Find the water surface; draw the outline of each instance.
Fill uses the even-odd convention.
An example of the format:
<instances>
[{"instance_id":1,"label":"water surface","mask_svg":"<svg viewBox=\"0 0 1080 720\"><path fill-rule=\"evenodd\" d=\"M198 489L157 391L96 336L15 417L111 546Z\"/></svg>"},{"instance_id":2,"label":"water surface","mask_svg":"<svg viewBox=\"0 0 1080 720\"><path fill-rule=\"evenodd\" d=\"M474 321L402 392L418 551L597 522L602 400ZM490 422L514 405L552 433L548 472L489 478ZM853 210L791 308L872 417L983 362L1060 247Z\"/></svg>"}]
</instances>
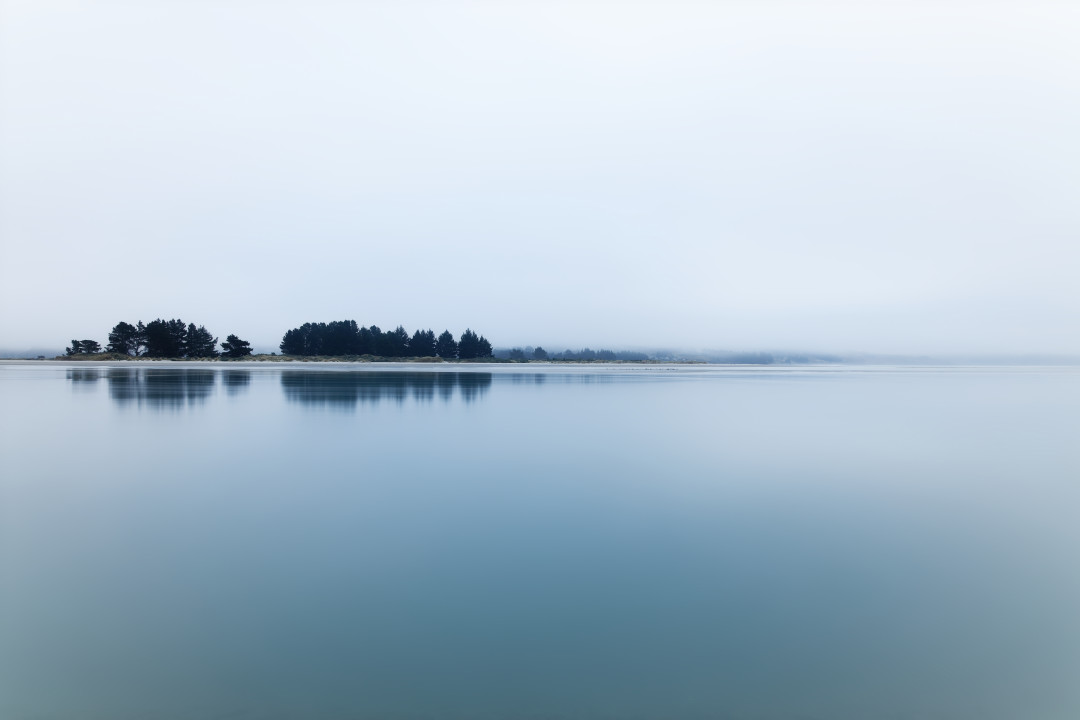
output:
<instances>
[{"instance_id":1,"label":"water surface","mask_svg":"<svg viewBox=\"0 0 1080 720\"><path fill-rule=\"evenodd\" d=\"M641 718L1074 720L1080 706L1080 372L1057 368L790 368L462 366L319 366L3 363L0 371L0 718L57 720L371 718Z\"/></svg>"}]
</instances>

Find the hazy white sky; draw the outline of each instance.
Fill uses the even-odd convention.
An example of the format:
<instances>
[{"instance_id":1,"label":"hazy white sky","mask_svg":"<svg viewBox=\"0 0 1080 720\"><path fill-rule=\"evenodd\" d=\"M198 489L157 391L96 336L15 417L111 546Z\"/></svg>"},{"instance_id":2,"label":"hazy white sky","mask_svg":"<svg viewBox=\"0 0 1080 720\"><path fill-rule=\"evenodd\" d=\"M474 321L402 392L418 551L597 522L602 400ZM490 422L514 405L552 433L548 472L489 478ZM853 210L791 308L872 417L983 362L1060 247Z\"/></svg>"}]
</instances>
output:
<instances>
[{"instance_id":1,"label":"hazy white sky","mask_svg":"<svg viewBox=\"0 0 1080 720\"><path fill-rule=\"evenodd\" d=\"M1080 3L1074 2L531 2L58 2L0 2L0 348L60 347L73 337L101 340L116 321L179 317L274 348L285 329L307 321L352 318L365 325L477 329L499 346L519 344L905 352L1080 352Z\"/></svg>"}]
</instances>

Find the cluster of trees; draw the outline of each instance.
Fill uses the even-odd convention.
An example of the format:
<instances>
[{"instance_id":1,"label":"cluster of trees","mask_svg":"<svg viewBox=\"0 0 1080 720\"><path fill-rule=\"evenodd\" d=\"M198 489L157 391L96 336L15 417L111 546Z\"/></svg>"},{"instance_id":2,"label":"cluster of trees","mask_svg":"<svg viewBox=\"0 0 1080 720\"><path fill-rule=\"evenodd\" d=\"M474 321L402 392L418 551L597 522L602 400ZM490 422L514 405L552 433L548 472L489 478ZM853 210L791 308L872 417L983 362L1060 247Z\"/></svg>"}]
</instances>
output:
<instances>
[{"instance_id":1,"label":"cluster of trees","mask_svg":"<svg viewBox=\"0 0 1080 720\"><path fill-rule=\"evenodd\" d=\"M549 359L549 355L544 348L537 346L530 351L526 349L518 348L513 348L508 351L507 358L511 360L526 360L530 359L543 361Z\"/></svg>"},{"instance_id":2,"label":"cluster of trees","mask_svg":"<svg viewBox=\"0 0 1080 720\"><path fill-rule=\"evenodd\" d=\"M97 354L102 350L99 342L92 340L75 340L73 339L70 346L65 349L68 356L85 354Z\"/></svg>"},{"instance_id":3,"label":"cluster of trees","mask_svg":"<svg viewBox=\"0 0 1080 720\"><path fill-rule=\"evenodd\" d=\"M200 359L222 356L233 358L243 357L252 354L250 343L230 334L225 342L221 343L224 353L217 351L218 339L202 325L186 324L180 319L157 319L146 324L141 321L134 325L121 321L109 332L106 352L136 357ZM100 344L92 340L73 341L71 346L66 349L67 356L100 353Z\"/></svg>"},{"instance_id":4,"label":"cluster of trees","mask_svg":"<svg viewBox=\"0 0 1080 720\"><path fill-rule=\"evenodd\" d=\"M403 326L385 332L375 325L368 327L359 326L353 319L325 323L306 323L285 333L279 347L283 354L301 356L327 356L372 355L386 357L431 357L468 359L490 357L493 348L488 340L469 329L465 330L457 341L447 329L437 337L432 330L417 330L410 336Z\"/></svg>"},{"instance_id":5,"label":"cluster of trees","mask_svg":"<svg viewBox=\"0 0 1080 720\"><path fill-rule=\"evenodd\" d=\"M527 360L580 361L599 361L603 362L622 361L647 361L651 358L646 353L629 351L593 350L589 348L584 348L576 351L566 350L561 353L548 353L543 347L527 348L514 347L508 350L500 350L496 353L497 357L518 361Z\"/></svg>"},{"instance_id":6,"label":"cluster of trees","mask_svg":"<svg viewBox=\"0 0 1080 720\"><path fill-rule=\"evenodd\" d=\"M559 354L554 355L552 359L560 360L581 361L646 361L650 359L648 355L644 353L630 351L592 350L587 347L577 351L566 350Z\"/></svg>"}]
</instances>

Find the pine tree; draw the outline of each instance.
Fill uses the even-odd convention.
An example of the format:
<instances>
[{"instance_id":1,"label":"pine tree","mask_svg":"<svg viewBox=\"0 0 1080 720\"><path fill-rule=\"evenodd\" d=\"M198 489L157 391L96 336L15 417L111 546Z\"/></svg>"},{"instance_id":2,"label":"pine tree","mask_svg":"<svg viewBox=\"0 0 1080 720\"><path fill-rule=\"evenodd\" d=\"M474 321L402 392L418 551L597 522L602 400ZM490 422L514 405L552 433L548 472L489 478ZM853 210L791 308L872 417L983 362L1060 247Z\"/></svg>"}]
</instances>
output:
<instances>
[{"instance_id":1,"label":"pine tree","mask_svg":"<svg viewBox=\"0 0 1080 720\"><path fill-rule=\"evenodd\" d=\"M133 339L134 350L134 354L136 357L146 354L148 348L147 343L147 332L145 324L141 320L136 323L136 333Z\"/></svg>"},{"instance_id":2,"label":"pine tree","mask_svg":"<svg viewBox=\"0 0 1080 720\"><path fill-rule=\"evenodd\" d=\"M177 319L166 321L159 318L146 324L146 355L150 357L171 358L183 357L186 353L187 335L187 328L182 320Z\"/></svg>"},{"instance_id":3,"label":"pine tree","mask_svg":"<svg viewBox=\"0 0 1080 720\"><path fill-rule=\"evenodd\" d=\"M301 329L297 328L286 331L279 346L280 351L285 355L305 355L305 349L304 335Z\"/></svg>"},{"instance_id":4,"label":"pine tree","mask_svg":"<svg viewBox=\"0 0 1080 720\"><path fill-rule=\"evenodd\" d=\"M396 329L383 335L383 348L381 354L387 357L404 357L408 351L409 334L400 324Z\"/></svg>"},{"instance_id":5,"label":"pine tree","mask_svg":"<svg viewBox=\"0 0 1080 720\"><path fill-rule=\"evenodd\" d=\"M355 320L332 321L326 325L324 340L321 354L330 355L350 355L359 354L360 347L359 328Z\"/></svg>"},{"instance_id":6,"label":"pine tree","mask_svg":"<svg viewBox=\"0 0 1080 720\"><path fill-rule=\"evenodd\" d=\"M436 345L436 353L440 358L447 359L452 359L457 357L458 353L458 346L453 336L448 330L444 330L439 336Z\"/></svg>"},{"instance_id":7,"label":"pine tree","mask_svg":"<svg viewBox=\"0 0 1080 720\"><path fill-rule=\"evenodd\" d=\"M466 329L462 334L458 342L458 355L460 359L470 359L478 357L480 352L479 337L470 329Z\"/></svg>"},{"instance_id":8,"label":"pine tree","mask_svg":"<svg viewBox=\"0 0 1080 720\"><path fill-rule=\"evenodd\" d=\"M432 357L436 355L436 340L433 331L429 329L425 331L417 330L409 341L409 355L416 357Z\"/></svg>"},{"instance_id":9,"label":"pine tree","mask_svg":"<svg viewBox=\"0 0 1080 720\"><path fill-rule=\"evenodd\" d=\"M109 343L106 348L107 352L128 355L138 355L138 336L139 332L137 327L123 321L116 324L108 336Z\"/></svg>"},{"instance_id":10,"label":"pine tree","mask_svg":"<svg viewBox=\"0 0 1080 720\"><path fill-rule=\"evenodd\" d=\"M233 334L229 334L225 342L222 343L223 355L229 358L238 358L251 355L252 351L249 342L242 340Z\"/></svg>"},{"instance_id":11,"label":"pine tree","mask_svg":"<svg viewBox=\"0 0 1080 720\"><path fill-rule=\"evenodd\" d=\"M188 325L186 332L185 356L189 358L196 358L217 357L219 353L217 352L216 347L218 340L203 326L196 327L193 323Z\"/></svg>"}]
</instances>

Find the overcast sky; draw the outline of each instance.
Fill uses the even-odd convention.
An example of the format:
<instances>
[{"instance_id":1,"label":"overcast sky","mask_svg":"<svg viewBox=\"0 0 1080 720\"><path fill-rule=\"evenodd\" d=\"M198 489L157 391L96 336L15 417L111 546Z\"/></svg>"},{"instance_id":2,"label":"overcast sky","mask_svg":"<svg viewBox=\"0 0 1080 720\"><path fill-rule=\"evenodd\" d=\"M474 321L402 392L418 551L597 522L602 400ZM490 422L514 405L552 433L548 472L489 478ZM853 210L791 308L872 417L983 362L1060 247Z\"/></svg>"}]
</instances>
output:
<instances>
[{"instance_id":1,"label":"overcast sky","mask_svg":"<svg viewBox=\"0 0 1080 720\"><path fill-rule=\"evenodd\" d=\"M521 344L922 353L983 352L1080 353L1080 2L748 2L674 3L430 2L58 2L30 0L0 5L0 348L60 347L74 337L104 340L115 322L180 317L273 350L285 329L310 321L352 318L365 325L477 329L499 346Z\"/></svg>"}]
</instances>

